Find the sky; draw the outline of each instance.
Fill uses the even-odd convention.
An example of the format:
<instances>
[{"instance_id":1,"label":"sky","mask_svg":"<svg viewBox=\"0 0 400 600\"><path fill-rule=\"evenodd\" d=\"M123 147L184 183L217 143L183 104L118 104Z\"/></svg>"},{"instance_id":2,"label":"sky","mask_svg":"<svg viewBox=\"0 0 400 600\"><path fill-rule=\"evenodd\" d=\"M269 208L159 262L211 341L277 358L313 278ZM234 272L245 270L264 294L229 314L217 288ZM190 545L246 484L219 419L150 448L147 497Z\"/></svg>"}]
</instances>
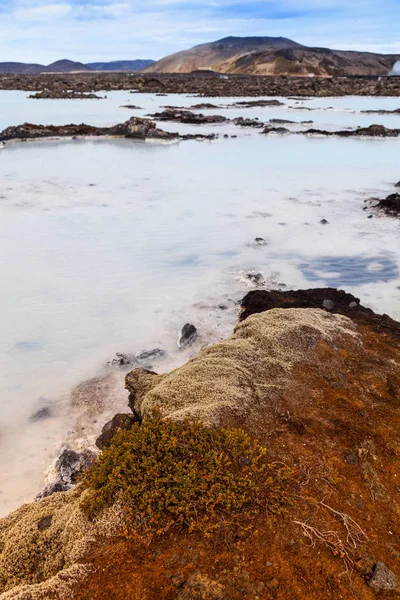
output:
<instances>
[{"instance_id":1,"label":"sky","mask_svg":"<svg viewBox=\"0 0 400 600\"><path fill-rule=\"evenodd\" d=\"M230 36L284 36L306 45L387 53L400 53L400 0L162 0L0 0L0 61L20 61L47 64L63 58L85 62L143 58L159 59L164 56L196 45Z\"/></svg>"}]
</instances>

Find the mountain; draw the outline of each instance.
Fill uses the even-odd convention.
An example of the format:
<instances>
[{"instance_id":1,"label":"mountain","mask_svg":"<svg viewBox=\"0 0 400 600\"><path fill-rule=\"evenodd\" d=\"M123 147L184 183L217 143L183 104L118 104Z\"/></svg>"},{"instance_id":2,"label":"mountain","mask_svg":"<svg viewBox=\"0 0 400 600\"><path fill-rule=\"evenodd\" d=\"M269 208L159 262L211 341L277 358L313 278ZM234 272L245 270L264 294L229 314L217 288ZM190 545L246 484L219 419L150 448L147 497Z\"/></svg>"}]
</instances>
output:
<instances>
[{"instance_id":1,"label":"mountain","mask_svg":"<svg viewBox=\"0 0 400 600\"><path fill-rule=\"evenodd\" d=\"M63 59L46 66L39 64L32 64L16 62L0 62L0 73L21 74L60 73L64 73L80 71L140 71L155 62L151 60L127 60L107 62L98 62L86 64Z\"/></svg>"},{"instance_id":2,"label":"mountain","mask_svg":"<svg viewBox=\"0 0 400 600\"><path fill-rule=\"evenodd\" d=\"M0 73L25 74L56 73L65 73L79 71L92 71L92 69L82 63L64 59L55 62L47 66L39 64L31 64L15 62L0 62Z\"/></svg>"},{"instance_id":3,"label":"mountain","mask_svg":"<svg viewBox=\"0 0 400 600\"><path fill-rule=\"evenodd\" d=\"M155 62L154 60L138 59L136 60L123 60L107 62L99 62L87 63L86 67L87 66L96 71L140 71L151 65Z\"/></svg>"},{"instance_id":4,"label":"mountain","mask_svg":"<svg viewBox=\"0 0 400 600\"><path fill-rule=\"evenodd\" d=\"M383 55L364 52L332 50L328 48L315 48L307 47L287 38L261 37L251 37L245 38L229 37L218 41L200 45L190 49L170 55L156 62L146 69L146 73L185 73L201 69L213 70L221 73L263 75L307 75L311 74L329 76L360 75L387 75L396 61L400 59L400 55Z\"/></svg>"}]
</instances>

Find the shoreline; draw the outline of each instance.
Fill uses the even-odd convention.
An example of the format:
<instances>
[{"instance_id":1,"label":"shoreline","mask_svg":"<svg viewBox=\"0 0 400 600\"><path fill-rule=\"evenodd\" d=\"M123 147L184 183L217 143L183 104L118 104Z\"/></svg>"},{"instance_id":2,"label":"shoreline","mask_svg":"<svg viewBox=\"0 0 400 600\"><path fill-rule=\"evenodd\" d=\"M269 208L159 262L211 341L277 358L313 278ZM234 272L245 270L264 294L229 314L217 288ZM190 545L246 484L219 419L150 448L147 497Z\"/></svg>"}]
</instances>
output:
<instances>
[{"instance_id":1,"label":"shoreline","mask_svg":"<svg viewBox=\"0 0 400 600\"><path fill-rule=\"evenodd\" d=\"M303 595L318 573L321 590L331 589L322 574L334 573L336 593L346 594L356 589L358 599L369 600L374 589L396 589L398 566L388 545L397 529L395 496L398 482L391 480L399 458L394 433L399 419L396 365L400 357L400 323L363 307L355 296L331 288L279 292L255 291L244 296L239 321L232 336L202 350L199 355L172 372L161 376L142 369L129 372L126 381L133 418L123 421L114 419L102 450L107 465L121 442L133 443L143 427L154 434L153 413L155 409L176 435L187 421L203 421L195 440L209 440L211 433L241 431L264 446L269 463L282 466L289 479L276 479L285 486L274 488L272 498L280 504L276 515L270 508L238 513L241 521L225 523L221 540L215 532L207 542L201 531L187 532L183 524L147 540L124 539L124 515L119 504L105 509L93 520L87 518L81 508L91 492L80 485L21 508L2 521L0 562L8 565L4 598L16 598L61 598L60 579L64 582L63 594L81 600L89 593L91 600L99 600L111 585L116 599L140 583L138 598L155 598L160 589L168 591L167 599L181 599L179 589L190 592L194 577L205 598L228 598L239 588L243 597L268 599L271 588L282 599L288 596L294 581ZM33 547L42 536L48 543L40 552L40 568L27 560L22 569L10 558ZM304 528L307 524L318 531L337 532L332 548L316 538L314 545L305 544ZM392 587L380 588L376 570L384 569ZM241 455L240 481L248 472L252 461ZM248 577L237 570L237 552ZM211 596L216 584L227 596ZM178 590L167 581L180 576ZM306 563L308 569L299 576L296 569ZM62 557L62 562L54 561L55 547ZM168 462L161 452L160 468ZM340 577L344 567L351 578ZM188 558L182 567L180 553ZM351 538L345 538L350 526ZM269 486L276 476L271 474Z\"/></svg>"}]
</instances>

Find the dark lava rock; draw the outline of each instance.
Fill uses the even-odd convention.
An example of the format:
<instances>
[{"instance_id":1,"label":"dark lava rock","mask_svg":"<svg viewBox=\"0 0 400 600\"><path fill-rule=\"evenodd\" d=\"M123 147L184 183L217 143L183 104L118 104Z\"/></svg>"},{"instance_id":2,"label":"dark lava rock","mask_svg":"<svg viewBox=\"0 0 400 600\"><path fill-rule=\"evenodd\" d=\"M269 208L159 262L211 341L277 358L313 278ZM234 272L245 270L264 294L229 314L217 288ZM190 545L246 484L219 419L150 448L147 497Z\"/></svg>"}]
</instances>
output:
<instances>
[{"instance_id":1,"label":"dark lava rock","mask_svg":"<svg viewBox=\"0 0 400 600\"><path fill-rule=\"evenodd\" d=\"M264 127L264 124L257 119L254 119L239 117L234 119L233 120L234 124L241 127L251 127L260 128Z\"/></svg>"},{"instance_id":2,"label":"dark lava rock","mask_svg":"<svg viewBox=\"0 0 400 600\"><path fill-rule=\"evenodd\" d=\"M220 106L210 103L198 103L200 104L193 105L189 108L192 110L196 110L213 109L218 109L219 107Z\"/></svg>"},{"instance_id":3,"label":"dark lava rock","mask_svg":"<svg viewBox=\"0 0 400 600\"><path fill-rule=\"evenodd\" d=\"M397 587L397 579L394 573L388 569L388 568L384 563L379 561L375 565L372 576L368 581L368 585L372 588L376 590L395 590Z\"/></svg>"},{"instance_id":4,"label":"dark lava rock","mask_svg":"<svg viewBox=\"0 0 400 600\"><path fill-rule=\"evenodd\" d=\"M205 115L191 112L193 111L178 109L167 109L162 112L151 114L149 116L159 121L167 121L178 122L188 124L201 124L220 123L229 121L226 117L219 115Z\"/></svg>"},{"instance_id":5,"label":"dark lava rock","mask_svg":"<svg viewBox=\"0 0 400 600\"><path fill-rule=\"evenodd\" d=\"M179 332L177 344L179 349L182 349L191 345L195 342L198 336L197 330L195 326L191 324L187 323L182 328Z\"/></svg>"},{"instance_id":6,"label":"dark lava rock","mask_svg":"<svg viewBox=\"0 0 400 600\"><path fill-rule=\"evenodd\" d=\"M134 366L136 363L136 357L130 354L116 353L116 356L111 360L107 362L107 366L125 368Z\"/></svg>"},{"instance_id":7,"label":"dark lava rock","mask_svg":"<svg viewBox=\"0 0 400 600\"><path fill-rule=\"evenodd\" d=\"M30 414L29 421L32 422L36 422L51 417L51 411L49 407L43 407L31 415Z\"/></svg>"},{"instance_id":8,"label":"dark lava rock","mask_svg":"<svg viewBox=\"0 0 400 600\"><path fill-rule=\"evenodd\" d=\"M96 99L103 99L103 98L93 93L85 93L76 91L66 90L45 90L28 96L28 98L33 99Z\"/></svg>"},{"instance_id":9,"label":"dark lava rock","mask_svg":"<svg viewBox=\"0 0 400 600\"><path fill-rule=\"evenodd\" d=\"M309 129L302 132L296 132L297 134L312 135L334 136L345 137L376 137L380 138L397 137L400 135L400 129L389 129L382 125L378 125L374 124L367 127L360 127L354 130L348 130L330 131L314 129Z\"/></svg>"},{"instance_id":10,"label":"dark lava rock","mask_svg":"<svg viewBox=\"0 0 400 600\"><path fill-rule=\"evenodd\" d=\"M167 353L163 350L158 348L147 351L143 351L135 356L136 360L140 362L151 361L163 358L165 358L166 354Z\"/></svg>"},{"instance_id":11,"label":"dark lava rock","mask_svg":"<svg viewBox=\"0 0 400 600\"><path fill-rule=\"evenodd\" d=\"M53 517L54 516L50 515L48 516L43 517L38 521L37 526L37 528L41 531L43 531L49 529L51 525Z\"/></svg>"},{"instance_id":12,"label":"dark lava rock","mask_svg":"<svg viewBox=\"0 0 400 600\"><path fill-rule=\"evenodd\" d=\"M60 480L60 481L55 482L46 486L42 491L36 498L38 500L49 497L55 493L61 492L65 492L71 489L71 485L67 484L67 483Z\"/></svg>"},{"instance_id":13,"label":"dark lava rock","mask_svg":"<svg viewBox=\"0 0 400 600\"><path fill-rule=\"evenodd\" d=\"M287 128L281 127L274 127L268 126L263 129L262 133L267 135L270 134L277 134L282 135L286 134L291 133Z\"/></svg>"},{"instance_id":14,"label":"dark lava rock","mask_svg":"<svg viewBox=\"0 0 400 600\"><path fill-rule=\"evenodd\" d=\"M116 414L112 420L105 424L100 435L96 441L96 446L101 450L109 446L115 434L119 431L124 430L128 431L132 429L133 425L139 421L138 417L133 414Z\"/></svg>"},{"instance_id":15,"label":"dark lava rock","mask_svg":"<svg viewBox=\"0 0 400 600\"><path fill-rule=\"evenodd\" d=\"M292 124L296 124L296 122L294 121L289 120L285 119L273 118L274 119L269 119L269 123L277 125Z\"/></svg>"},{"instance_id":16,"label":"dark lava rock","mask_svg":"<svg viewBox=\"0 0 400 600\"><path fill-rule=\"evenodd\" d=\"M319 222L324 225L329 224L329 222L325 219L323 219Z\"/></svg>"},{"instance_id":17,"label":"dark lava rock","mask_svg":"<svg viewBox=\"0 0 400 600\"><path fill-rule=\"evenodd\" d=\"M81 453L78 453L70 449L64 449L63 451L57 460L55 467L60 476L60 480L71 485L77 481L78 476L90 467L94 462L96 458L96 454L89 450L85 450Z\"/></svg>"},{"instance_id":18,"label":"dark lava rock","mask_svg":"<svg viewBox=\"0 0 400 600\"><path fill-rule=\"evenodd\" d=\"M240 321L246 320L251 314L256 314L276 308L321 308L325 300L331 300L334 304L333 312L346 316L356 322L367 324L373 329L380 332L387 332L391 335L400 335L400 324L386 315L375 314L372 310L362 306L359 299L344 291L331 288L315 288L317 289L278 291L255 290L248 293L241 302L241 308ZM349 305L353 303L357 303L357 311Z\"/></svg>"},{"instance_id":19,"label":"dark lava rock","mask_svg":"<svg viewBox=\"0 0 400 600\"><path fill-rule=\"evenodd\" d=\"M367 114L386 115L399 115L400 113L400 109L390 110L386 110L380 109L382 110L367 110L361 111L361 114Z\"/></svg>"},{"instance_id":20,"label":"dark lava rock","mask_svg":"<svg viewBox=\"0 0 400 600\"><path fill-rule=\"evenodd\" d=\"M249 245L256 246L263 246L267 245L268 242L263 238L261 237L256 237L252 243Z\"/></svg>"},{"instance_id":21,"label":"dark lava rock","mask_svg":"<svg viewBox=\"0 0 400 600\"><path fill-rule=\"evenodd\" d=\"M277 100L258 100L254 101L243 101L235 102L227 107L243 108L266 107L275 107L284 106L285 104Z\"/></svg>"},{"instance_id":22,"label":"dark lava rock","mask_svg":"<svg viewBox=\"0 0 400 600\"><path fill-rule=\"evenodd\" d=\"M399 188L400 188L400 181L398 182L393 186Z\"/></svg>"},{"instance_id":23,"label":"dark lava rock","mask_svg":"<svg viewBox=\"0 0 400 600\"><path fill-rule=\"evenodd\" d=\"M29 139L40 139L48 137L65 137L98 135L99 128L83 124L81 125L76 125L72 124L63 126L47 126L26 123L16 126L11 126L7 128L0 133L0 141L6 141L16 139L26 140Z\"/></svg>"},{"instance_id":24,"label":"dark lava rock","mask_svg":"<svg viewBox=\"0 0 400 600\"><path fill-rule=\"evenodd\" d=\"M136 105L122 105L121 108L125 108L133 110L142 110L141 107L140 107Z\"/></svg>"},{"instance_id":25,"label":"dark lava rock","mask_svg":"<svg viewBox=\"0 0 400 600\"><path fill-rule=\"evenodd\" d=\"M150 120L136 117L130 117L132 118L123 123L119 124L107 129L104 135L122 137L136 139L149 139L172 140L180 137L177 133L166 132L157 128L155 123Z\"/></svg>"},{"instance_id":26,"label":"dark lava rock","mask_svg":"<svg viewBox=\"0 0 400 600\"><path fill-rule=\"evenodd\" d=\"M390 195L385 199L379 201L377 207L385 212L391 216L400 216L400 193L395 193Z\"/></svg>"},{"instance_id":27,"label":"dark lava rock","mask_svg":"<svg viewBox=\"0 0 400 600\"><path fill-rule=\"evenodd\" d=\"M48 497L57 492L64 492L69 490L76 484L79 477L83 472L90 468L96 459L96 454L89 450L84 450L81 454L70 449L64 449L63 451L57 460L55 466L59 479L56 481L46 486L36 498L38 500Z\"/></svg>"},{"instance_id":28,"label":"dark lava rock","mask_svg":"<svg viewBox=\"0 0 400 600\"><path fill-rule=\"evenodd\" d=\"M73 124L56 126L50 125L48 126L25 123L21 125L8 127L0 133L0 141L5 141L15 139L25 140L30 139L38 139L56 137L93 136L108 136L138 139L149 139L172 140L182 138L176 133L166 132L157 128L155 123L148 119L144 119L135 117L131 117L128 121L111 127L96 127L84 124L78 125Z\"/></svg>"},{"instance_id":29,"label":"dark lava rock","mask_svg":"<svg viewBox=\"0 0 400 600\"><path fill-rule=\"evenodd\" d=\"M248 272L245 277L251 282L259 286L264 285L265 281L263 274L259 272Z\"/></svg>"}]
</instances>

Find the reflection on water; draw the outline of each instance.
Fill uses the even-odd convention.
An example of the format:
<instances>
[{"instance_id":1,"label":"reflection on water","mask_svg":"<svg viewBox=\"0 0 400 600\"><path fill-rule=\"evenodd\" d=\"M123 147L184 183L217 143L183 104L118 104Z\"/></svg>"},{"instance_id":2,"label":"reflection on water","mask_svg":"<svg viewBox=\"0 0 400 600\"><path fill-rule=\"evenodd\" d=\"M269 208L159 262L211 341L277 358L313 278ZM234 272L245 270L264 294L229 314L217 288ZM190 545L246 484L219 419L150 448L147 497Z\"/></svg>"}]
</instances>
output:
<instances>
[{"instance_id":1,"label":"reflection on water","mask_svg":"<svg viewBox=\"0 0 400 600\"><path fill-rule=\"evenodd\" d=\"M387 282L399 279L399 274L398 257L389 254L369 257L361 256L326 256L317 258L310 263L305 263L298 265L307 281L321 281L326 285L333 287L356 286L372 283Z\"/></svg>"}]
</instances>

